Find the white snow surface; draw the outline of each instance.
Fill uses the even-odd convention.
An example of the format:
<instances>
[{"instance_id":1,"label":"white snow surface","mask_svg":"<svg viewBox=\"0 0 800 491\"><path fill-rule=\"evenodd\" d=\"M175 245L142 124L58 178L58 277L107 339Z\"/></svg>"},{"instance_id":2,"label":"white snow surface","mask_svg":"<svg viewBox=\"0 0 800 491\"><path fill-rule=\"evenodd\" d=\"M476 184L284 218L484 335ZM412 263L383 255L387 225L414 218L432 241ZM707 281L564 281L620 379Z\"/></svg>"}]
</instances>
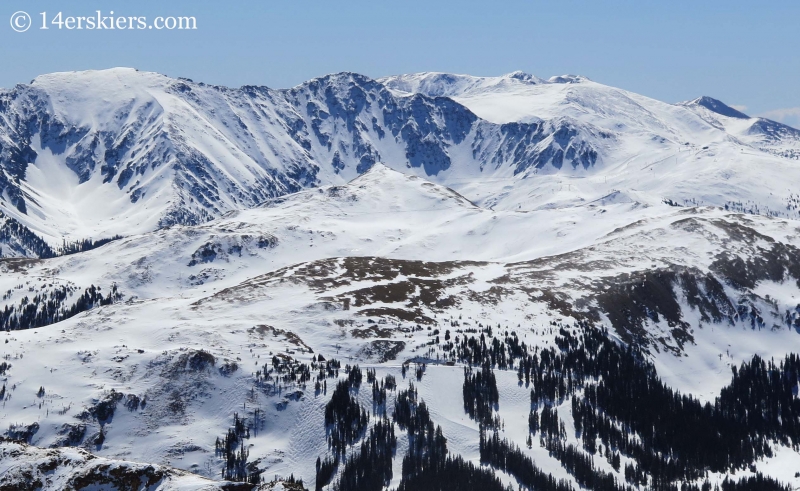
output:
<instances>
[{"instance_id":1,"label":"white snow surface","mask_svg":"<svg viewBox=\"0 0 800 491\"><path fill-rule=\"evenodd\" d=\"M20 183L28 209L25 213L13 206L9 196L0 193L0 209L55 245L68 240L140 233L183 220L204 221L304 187L345 183L364 172L359 160L366 154L401 172L446 185L483 208L525 210L578 205L616 195L651 205L668 199L683 205L735 206L737 211L797 218L797 209L787 209L796 192L789 183L800 180L800 135L752 133L753 124L768 120L728 118L691 103L669 104L573 75L544 79L518 72L496 78L430 73L397 76L373 81L355 74L343 73L315 79L287 91L254 86L232 89L125 68L111 70L53 73L0 94L10 99L7 118L47 113L57 124L44 149L40 133L31 135L30 149L36 153ZM433 111L427 122L444 131L449 110L434 98L449 97L479 117L462 140L425 133L420 120L399 127L391 108L414 93L432 97L420 105ZM413 128L425 139L444 138L442 145L451 163L445 168L427 168L411 163L406 132ZM588 167L547 163L539 167L520 167L519 159L561 151L565 154L591 147L598 160ZM535 144L511 139L509 124L538 123L547 138ZM359 106L362 98L376 103ZM0 137L15 141L12 133Z\"/></svg>"},{"instance_id":2,"label":"white snow surface","mask_svg":"<svg viewBox=\"0 0 800 491\"><path fill-rule=\"evenodd\" d=\"M2 419L10 424L41 424L32 442L45 447L57 440L64 424L75 423L77 414L112 390L148 398L147 410L130 412L121 405L106 427L107 442L89 449L105 457L171 465L215 478L220 464L213 451L214 438L225 433L234 412L247 415L255 406L266 409L266 427L251 441L251 455L261 459L267 474L313 476L314 462L326 450L322 416L325 397L307 389L298 401L251 391L251 374L277 353L287 353L307 363L313 355L301 349L306 345L319 354L399 376L400 362L415 356L436 357L424 346L431 331L405 332L392 330L417 324L386 317L382 324L369 324L357 309L343 310L340 300L359 288L388 282L367 278L324 288L305 281L309 274L336 277L346 257L376 257L447 262L458 264L445 278L469 277L468 286L448 289L462 299L456 309L425 309L424 314L441 321L462 315L464 325L500 325L517 331L527 343L548 346L556 336L548 321L568 318L523 294L511 294L494 304L469 299L469 292L488 292L504 274L533 289L559 285L577 299L593 277L676 264L706 268L716 252L726 249L724 223L746 223L778 241L797 241L798 224L790 220L737 215L711 208L677 208L614 200L572 208L523 212L482 210L452 190L379 166L348 184L305 191L195 227L178 226L119 240L85 253L39 262L7 263L0 290L12 289L11 305L22 295L55 284L100 285L106 288L114 281L128 301L92 310L54 325L6 334L2 350L12 367L5 378L11 392L2 409ZM660 374L670 386L709 401L730 379L730 367L758 354L776 358L800 348L800 336L792 329L703 323L690 307L684 305L695 339L678 356L658 344L652 355ZM434 422L442 425L451 451L477 463L477 427L452 400L460 400L462 368L432 365L418 386L421 397L431 405ZM504 435L524 446L528 390L516 385L516 372L498 373L502 384L499 414L507 424ZM241 367L229 378L213 371L173 379L170 371L181 355L202 349L213 353L218 363L235 362ZM374 339L402 340L407 346L396 360L378 364L362 350ZM755 292L789 307L798 301L797 285L763 282ZM557 462L535 445L531 455L551 473L568 478ZM219 251L213 261L188 266L207 243ZM185 412L171 413L166 409L175 396L186 402ZM558 262L605 265L581 270L558 267ZM527 274L530 268L554 273L541 280ZM294 333L302 343L256 326ZM259 239L274 241L274 247L257 247ZM403 302L368 306L406 308ZM775 457L798 461L785 450ZM655 337L668 327L651 325ZM35 395L40 385L47 389L43 399ZM373 328L390 328L394 334L382 334ZM100 430L87 423L87 435Z\"/></svg>"},{"instance_id":3,"label":"white snow surface","mask_svg":"<svg viewBox=\"0 0 800 491\"><path fill-rule=\"evenodd\" d=\"M752 122L711 114L704 108L667 104L575 76L542 79L519 72L496 78L426 73L378 80L401 99L416 93L453 99L486 121L498 124L573 122L600 151L600 160L591 168L548 167L518 174L509 166L477 162L468 144L450 146L451 167L433 175L407 165L396 149L374 137L384 159L362 173L350 161L338 172L321 165L323 150L315 141L310 153L320 164L316 187L244 200L234 189L273 180L271 172L304 155L275 115L292 107L278 92L258 95L259 108L249 112L229 90L127 69L39 76L31 86L50 95L52 110L70 124L99 130L135 125L137 152L161 144L169 161L175 140L209 157L219 182L231 183L232 190L219 193L214 219L197 225L158 226L160 218L181 195L171 166L147 167L126 188L107 183L96 169L83 183L58 155L32 141L38 155L28 168L23 188L32 198L27 216L2 201L1 209L56 245L64 238L126 236L89 252L45 260L7 259L0 262L0 308L63 285L118 287L125 299L42 328L3 333L0 351L11 367L0 379L8 390L0 414L4 425L40 425L31 443L45 448L56 443L81 412L114 391L148 398L145 409L130 411L120 402L102 445L83 445L104 458L172 466L215 480L222 462L214 452L215 437L225 435L235 412L252 418L255 407L265 410L264 429L246 442L266 476L295 474L312 486L316 459L327 451L322 410L329 396L307 388L297 397L254 390L252 374L280 352L307 363L315 353L396 376L404 388L400 363L417 356L431 360L417 387L448 440L448 450L478 464L477 424L465 415L461 403L462 367L435 363L438 351L429 352L430 331L413 320L365 313L367 309L411 309L405 300L356 305L356 291L416 278L452 280L442 292L457 299L455 306L422 305L417 313L443 325L459 317L463 326L490 325L516 331L529 345L551 346L556 334L549 322L575 320L547 303L546 291L594 304L598 286L619 275L681 267L707 272L724 252L753 258L775 243L800 245L800 220L789 204L800 169L797 161L772 151L792 149L792 141L761 149L760 137L745 138ZM706 322L684 297L678 300L693 339L680 347L663 321L646 324L652 362L668 386L709 401L730 381L731 367L758 355L776 359L800 350L800 333L781 324L781 313L800 304L799 285L789 280L760 282L747 292L724 285L730 298L749 298L764 312L765 326ZM503 433L556 477L575 481L543 448L525 448L529 390L517 384L516 373L497 370ZM792 469L800 468L800 453L780 447L773 458L756 463L759 470L797 487ZM443 272L380 275L385 260L396 273L400 260L446 263ZM182 357L205 349L215 357L215 368L192 373L176 369ZM381 362L366 349L376 340L406 343L395 359ZM393 486L397 486L405 436L400 431ZM761 235L744 241L734 233L749 228ZM101 429L91 420L85 423L87 441ZM178 83L192 87L193 99L173 90ZM146 192L134 204L128 192L138 186ZM226 376L216 368L236 362L238 369ZM371 273L353 276L351 260ZM362 388L359 398L369 407L369 391ZM160 140L163 131L181 138Z\"/></svg>"}]
</instances>

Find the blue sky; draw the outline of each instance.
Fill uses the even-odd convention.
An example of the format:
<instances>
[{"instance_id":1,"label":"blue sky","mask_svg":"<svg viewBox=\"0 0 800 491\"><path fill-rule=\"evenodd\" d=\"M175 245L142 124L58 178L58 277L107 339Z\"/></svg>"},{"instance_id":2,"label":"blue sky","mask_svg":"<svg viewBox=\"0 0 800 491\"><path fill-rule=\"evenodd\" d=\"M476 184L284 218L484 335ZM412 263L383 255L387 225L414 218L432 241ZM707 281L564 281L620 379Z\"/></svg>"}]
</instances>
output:
<instances>
[{"instance_id":1,"label":"blue sky","mask_svg":"<svg viewBox=\"0 0 800 491\"><path fill-rule=\"evenodd\" d=\"M672 103L709 94L754 115L764 114L800 127L800 2L777 0L766 2L740 1L528 1L347 1L264 0L256 1L153 1L121 2L109 0L71 1L4 0L0 5L0 87L9 87L46 72L127 66L229 86L252 84L287 87L330 72L354 71L374 77L421 71L433 71L493 75L522 70L543 77L570 72ZM60 10L64 16L92 16L96 10L123 16L195 16L198 28L194 31L93 31L41 30L41 11L51 18ZM9 19L18 9L30 13L33 27L19 34L11 29Z\"/></svg>"}]
</instances>

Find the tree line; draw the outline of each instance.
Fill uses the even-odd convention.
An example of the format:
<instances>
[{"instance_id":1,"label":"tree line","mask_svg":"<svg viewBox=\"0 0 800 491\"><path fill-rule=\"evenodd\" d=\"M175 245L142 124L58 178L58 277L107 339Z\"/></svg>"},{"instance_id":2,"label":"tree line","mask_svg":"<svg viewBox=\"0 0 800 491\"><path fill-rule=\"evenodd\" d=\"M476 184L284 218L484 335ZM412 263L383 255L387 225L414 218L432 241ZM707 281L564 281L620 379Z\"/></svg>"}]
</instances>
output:
<instances>
[{"instance_id":1,"label":"tree line","mask_svg":"<svg viewBox=\"0 0 800 491\"><path fill-rule=\"evenodd\" d=\"M100 288L92 285L76 298L73 302L69 302L75 292L75 288L64 286L58 287L47 293L39 293L30 299L25 295L17 305L6 305L0 313L0 330L20 330L41 327L62 321L98 306L109 305L122 299L122 295L118 290L116 285L113 283L108 293L104 296Z\"/></svg>"}]
</instances>

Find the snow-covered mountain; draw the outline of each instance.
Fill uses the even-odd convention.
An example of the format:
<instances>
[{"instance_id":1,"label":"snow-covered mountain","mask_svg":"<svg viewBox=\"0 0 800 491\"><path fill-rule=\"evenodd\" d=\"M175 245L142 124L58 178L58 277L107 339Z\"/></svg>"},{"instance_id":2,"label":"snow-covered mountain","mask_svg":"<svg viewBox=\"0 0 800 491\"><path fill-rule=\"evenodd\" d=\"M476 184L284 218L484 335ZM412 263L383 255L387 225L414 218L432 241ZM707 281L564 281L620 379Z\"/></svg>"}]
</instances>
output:
<instances>
[{"instance_id":1,"label":"snow-covered mountain","mask_svg":"<svg viewBox=\"0 0 800 491\"><path fill-rule=\"evenodd\" d=\"M754 147L781 156L794 159L800 159L800 131L787 125L763 118L752 118L741 112L713 98L704 96L692 101L679 103L683 106L689 108L710 124L722 129Z\"/></svg>"},{"instance_id":2,"label":"snow-covered mountain","mask_svg":"<svg viewBox=\"0 0 800 491\"><path fill-rule=\"evenodd\" d=\"M285 91L252 87L229 89L122 69L45 76L3 94L3 193L0 328L4 329L0 367L0 490L31 482L44 489L252 489L258 479L263 489L538 489L766 489L798 486L800 427L800 228L792 186L800 164L790 156L796 130L744 115L708 97L673 106L571 75L544 80L520 72L497 78L422 73L376 80L353 74L330 75ZM109 242L69 244L76 239L116 237ZM772 139L751 129L773 125Z\"/></svg>"},{"instance_id":3,"label":"snow-covered mountain","mask_svg":"<svg viewBox=\"0 0 800 491\"><path fill-rule=\"evenodd\" d=\"M481 119L506 126L536 121L564 121L578 128L590 128L604 138L591 142L601 164L584 169L540 169L536 179L527 179L525 184L491 187L482 179L465 183L454 180L444 182L477 202L513 209L533 209L544 206L563 206L590 201L618 191L649 204L667 200L680 204L699 204L726 207L744 212L797 218L795 190L785 183L797 180L798 130L761 118L742 118L744 114L721 110L725 105L709 98L701 98L691 103L668 104L626 91L600 84L579 76L565 75L544 80L517 71L503 77L488 77L427 73L390 77L379 80L396 94L445 95L467 107Z\"/></svg>"},{"instance_id":4,"label":"snow-covered mountain","mask_svg":"<svg viewBox=\"0 0 800 491\"><path fill-rule=\"evenodd\" d=\"M261 87L225 88L126 69L108 71L52 74L0 94L0 123L3 208L8 214L51 241L146 231L174 223L196 224L230 211L251 207L267 199L317 185L347 182L379 161L425 176L435 176L451 169L459 175L479 175L486 164L507 169L509 175L549 164L590 167L598 156L588 140L599 136L561 121L508 128L482 121L466 108L448 99L422 96L395 97L381 84L357 74L345 73L323 77L286 91Z\"/></svg>"},{"instance_id":5,"label":"snow-covered mountain","mask_svg":"<svg viewBox=\"0 0 800 491\"><path fill-rule=\"evenodd\" d=\"M793 215L794 192L782 184L797 173L798 131L764 119L743 119L741 114L713 112L716 105L699 102L671 105L570 75L546 80L520 73L488 78L426 73L373 80L350 72L326 76L284 91L260 87L225 88L128 69L47 74L0 94L0 210L55 247L70 241L146 232L168 224L199 224L231 210L251 208L265 200L319 185L344 184L380 161L397 170L447 185L481 206L521 210L581 204L619 191L649 205L666 200L731 207L760 214ZM774 169L765 175L759 169L764 166Z\"/></svg>"}]
</instances>

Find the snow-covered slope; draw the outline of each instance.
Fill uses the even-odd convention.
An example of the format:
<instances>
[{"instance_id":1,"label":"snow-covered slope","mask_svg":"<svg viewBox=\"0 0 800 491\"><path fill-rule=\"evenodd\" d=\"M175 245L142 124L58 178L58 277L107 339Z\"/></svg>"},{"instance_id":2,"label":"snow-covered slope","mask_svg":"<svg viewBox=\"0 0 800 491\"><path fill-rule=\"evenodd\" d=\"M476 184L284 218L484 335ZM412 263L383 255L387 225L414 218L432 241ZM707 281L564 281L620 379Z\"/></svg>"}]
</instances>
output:
<instances>
[{"instance_id":1,"label":"snow-covered slope","mask_svg":"<svg viewBox=\"0 0 800 491\"><path fill-rule=\"evenodd\" d=\"M706 121L754 147L773 154L795 160L800 160L800 131L787 125L763 118L752 118L743 113L732 108L719 101L709 97L704 96L697 99L679 104L695 112Z\"/></svg>"},{"instance_id":2,"label":"snow-covered slope","mask_svg":"<svg viewBox=\"0 0 800 491\"><path fill-rule=\"evenodd\" d=\"M718 209L653 206L615 198L571 208L521 212L484 210L450 189L376 165L350 183L299 192L198 226L179 226L121 239L84 253L41 261L5 260L1 286L8 307L67 287L66 307L90 284L107 291L113 282L124 298L49 326L6 333L4 380L7 394L1 416L9 432L39 446L79 445L105 457L170 465L216 479L223 463L214 447L238 414L250 421L249 460L267 476L293 474L313 482L316 459L328 453L323 415L336 381L327 379L328 391L316 391L311 383L266 381L255 374L272 366L274 356L311 365L318 355L376 370L378 379L391 374L407 387L400 366L407 360L427 361L427 370L415 384L447 438L449 451L477 463L478 426L460 407L463 360L447 365L444 331L463 336L489 326L512 331L531 347L554 348L558 332L552 323L606 326L618 338L644 349L670 387L712 402L730 381L730 369L756 355L779 358L800 349L798 302L800 274L797 221L735 214ZM518 386L515 369L495 369L501 397L496 413L506 423L502 435L524 448L530 402L527 388ZM758 460L755 468L787 482L793 477L779 469L800 462L800 455L776 444L774 457ZM547 450L536 445L525 451L541 468L578 486L575 480ZM400 439L393 487L400 483L400 462L407 440ZM356 397L367 408L374 402L363 387ZM569 400L558 412L569 415Z\"/></svg>"},{"instance_id":3,"label":"snow-covered slope","mask_svg":"<svg viewBox=\"0 0 800 491\"><path fill-rule=\"evenodd\" d=\"M545 80L521 73L491 78L427 73L373 80L350 72L315 79L292 89L224 88L125 69L48 75L0 94L1 291L0 430L0 490L39 478L45 489L150 481L164 489L252 489L249 485L206 480L260 478L268 489L313 488L342 491L371 473L383 472L373 489L419 489L438 478L430 468L480 481L484 489L675 489L753 479L755 489L781 489L762 474L797 487L800 456L799 358L800 342L800 227L792 182L800 182L799 163L776 149L792 149L794 130L775 126L770 145L751 128L764 124L707 97L673 106L571 75ZM62 245L62 240L124 236L98 247ZM493 460L503 439L517 446L513 459ZM366 458L388 443L389 457ZM532 483L533 468L553 480ZM438 462L421 465L413 459L438 455ZM380 439L387 424L397 438ZM418 423L402 419L406 405Z\"/></svg>"},{"instance_id":4,"label":"snow-covered slope","mask_svg":"<svg viewBox=\"0 0 800 491\"><path fill-rule=\"evenodd\" d=\"M506 187L493 187L480 180L466 182L444 181L472 199L496 207L528 209L544 206L567 206L572 203L590 201L617 191L638 196L637 200L647 203L669 200L681 204L724 206L744 212L797 218L795 190L784 184L797 180L797 130L768 120L724 116L698 103L668 104L626 91L600 84L579 76L560 76L545 80L518 72L500 77L479 77L433 73L424 73L383 78L379 80L397 94L445 95L467 107L480 118L506 126L535 121L564 121L577 128L592 128L605 138L591 142L603 164L573 171L544 172L519 184L507 180Z\"/></svg>"},{"instance_id":5,"label":"snow-covered slope","mask_svg":"<svg viewBox=\"0 0 800 491\"><path fill-rule=\"evenodd\" d=\"M519 72L496 78L425 73L374 80L352 73L331 74L283 91L253 86L232 89L128 69L47 74L0 94L0 210L55 246L74 240L146 232L168 224L198 224L232 210L247 209L266 200L310 187L345 183L380 161L399 171L449 186L480 206L519 210L570 206L621 193L643 203L673 202L732 207L746 212L795 216L793 191L782 184L796 175L797 131L770 121L723 116L699 104L670 105L571 75L542 80Z\"/></svg>"},{"instance_id":6,"label":"snow-covered slope","mask_svg":"<svg viewBox=\"0 0 800 491\"><path fill-rule=\"evenodd\" d=\"M191 473L161 466L99 458L82 449L43 449L17 442L0 442L0 480L4 489L148 489L166 491L191 490L222 491L235 488L236 484L214 482Z\"/></svg>"},{"instance_id":7,"label":"snow-covered slope","mask_svg":"<svg viewBox=\"0 0 800 491\"><path fill-rule=\"evenodd\" d=\"M0 203L6 213L54 243L88 237L143 232L174 223L200 223L230 210L250 207L270 198L320 184L344 183L381 161L415 174L434 176L452 169L448 175L478 176L486 164L519 172L530 166L561 165L564 161L587 168L597 160L588 140L592 135L559 122L514 127L512 131L477 119L469 110L449 99L425 97L397 98L379 83L359 75L346 73L319 78L289 90L273 90L263 87L224 88L124 68L105 71L51 74L0 93L0 138L3 142L0 158ZM556 155L561 147L574 142L574 152L568 156ZM558 142L552 142L549 135L564 133Z\"/></svg>"}]
</instances>

